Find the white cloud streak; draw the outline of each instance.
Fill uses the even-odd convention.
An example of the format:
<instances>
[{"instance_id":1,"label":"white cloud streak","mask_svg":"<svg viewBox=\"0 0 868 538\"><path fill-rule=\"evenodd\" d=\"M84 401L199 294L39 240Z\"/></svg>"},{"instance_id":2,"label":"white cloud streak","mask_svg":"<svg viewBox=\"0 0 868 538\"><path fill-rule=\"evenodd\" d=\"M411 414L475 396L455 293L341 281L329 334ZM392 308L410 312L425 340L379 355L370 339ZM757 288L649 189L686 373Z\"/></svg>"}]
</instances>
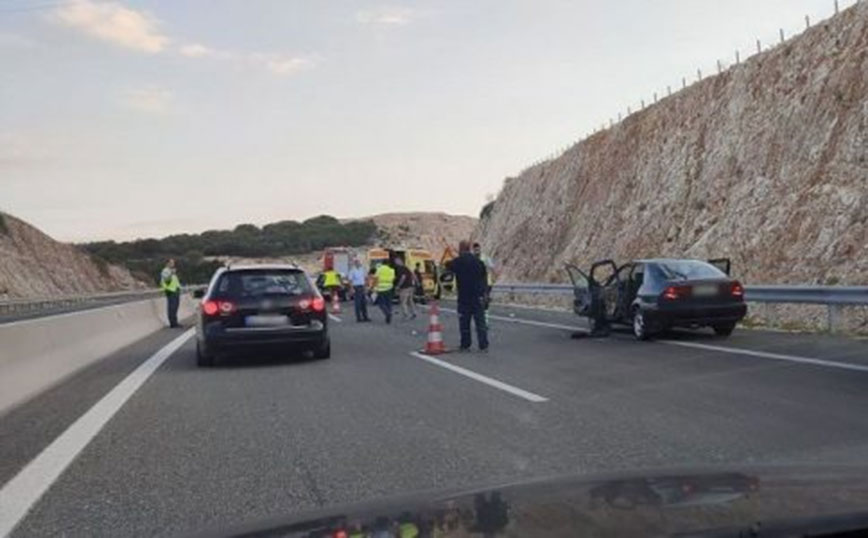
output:
<instances>
[{"instance_id":1,"label":"white cloud streak","mask_svg":"<svg viewBox=\"0 0 868 538\"><path fill-rule=\"evenodd\" d=\"M275 75L286 76L314 66L316 62L312 56L304 56L275 52L241 52L222 50L197 42L188 42L171 38L159 30L160 20L146 13L129 8L117 2L97 2L93 0L74 0L53 10L53 20L108 43L150 54L173 53L189 59L203 59L252 65L265 69ZM153 93L129 96L131 106L143 110L158 111L163 109L168 100ZM169 46L173 42L181 42L176 46Z\"/></svg>"},{"instance_id":2,"label":"white cloud streak","mask_svg":"<svg viewBox=\"0 0 868 538\"><path fill-rule=\"evenodd\" d=\"M153 86L138 89L128 90L122 94L120 100L122 104L129 108L144 112L161 114L169 111L173 98L173 93L167 89Z\"/></svg>"},{"instance_id":3,"label":"white cloud streak","mask_svg":"<svg viewBox=\"0 0 868 538\"><path fill-rule=\"evenodd\" d=\"M57 8L53 14L60 23L79 30L95 38L124 47L151 54L162 52L171 40L159 30L159 21L146 13L127 8L117 3L97 3L90 0L75 0Z\"/></svg>"},{"instance_id":4,"label":"white cloud streak","mask_svg":"<svg viewBox=\"0 0 868 538\"><path fill-rule=\"evenodd\" d=\"M413 9L404 7L393 7L384 6L376 8L361 10L356 13L356 21L362 24L368 24L384 26L401 26L409 24L415 18L416 14Z\"/></svg>"}]
</instances>

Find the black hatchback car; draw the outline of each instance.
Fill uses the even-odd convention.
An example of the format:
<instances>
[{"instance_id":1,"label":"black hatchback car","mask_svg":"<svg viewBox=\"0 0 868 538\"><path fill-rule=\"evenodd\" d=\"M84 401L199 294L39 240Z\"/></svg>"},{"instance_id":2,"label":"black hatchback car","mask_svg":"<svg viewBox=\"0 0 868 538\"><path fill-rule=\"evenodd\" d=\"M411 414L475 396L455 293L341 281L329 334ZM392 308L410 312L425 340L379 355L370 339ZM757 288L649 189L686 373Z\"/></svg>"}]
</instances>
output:
<instances>
[{"instance_id":1,"label":"black hatchback car","mask_svg":"<svg viewBox=\"0 0 868 538\"><path fill-rule=\"evenodd\" d=\"M731 263L726 258L706 261L687 259L644 259L630 262L619 266L611 260L597 261L587 273L572 265L566 266L574 287L574 310L578 315L592 317L603 316L607 322L630 325L636 338L643 341L656 333L675 327L691 328L710 327L720 336L729 336L747 311L742 283L729 277Z\"/></svg>"},{"instance_id":2,"label":"black hatchback car","mask_svg":"<svg viewBox=\"0 0 868 538\"><path fill-rule=\"evenodd\" d=\"M289 348L311 351L316 359L330 358L330 342L325 301L304 271L293 265L256 265L221 268L216 271L207 289L195 295L202 298L196 326L198 366L213 366L216 354L265 347Z\"/></svg>"}]
</instances>

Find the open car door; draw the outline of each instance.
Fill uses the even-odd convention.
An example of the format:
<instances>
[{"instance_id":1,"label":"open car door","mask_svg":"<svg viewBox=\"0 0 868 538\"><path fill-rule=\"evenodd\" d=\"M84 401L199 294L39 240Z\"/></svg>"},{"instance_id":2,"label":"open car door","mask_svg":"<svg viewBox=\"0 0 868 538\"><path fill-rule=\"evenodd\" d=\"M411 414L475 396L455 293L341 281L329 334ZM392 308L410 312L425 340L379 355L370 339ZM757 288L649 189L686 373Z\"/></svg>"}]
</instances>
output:
<instances>
[{"instance_id":1,"label":"open car door","mask_svg":"<svg viewBox=\"0 0 868 538\"><path fill-rule=\"evenodd\" d=\"M597 289L592 291L596 293L598 298L603 301L603 305L606 319L611 321L616 319L619 308L619 298L621 290L621 276L619 272L619 268L613 260L608 259L595 262L592 266L590 272L590 280L597 285Z\"/></svg>"},{"instance_id":2,"label":"open car door","mask_svg":"<svg viewBox=\"0 0 868 538\"><path fill-rule=\"evenodd\" d=\"M728 276L731 276L731 260L728 258L716 258L707 260L709 264L713 265L722 271Z\"/></svg>"},{"instance_id":3,"label":"open car door","mask_svg":"<svg viewBox=\"0 0 868 538\"><path fill-rule=\"evenodd\" d=\"M591 284L589 276L575 265L570 264L566 264L565 268L572 283L574 296L573 305L574 312L578 315L588 317L591 315Z\"/></svg>"}]
</instances>

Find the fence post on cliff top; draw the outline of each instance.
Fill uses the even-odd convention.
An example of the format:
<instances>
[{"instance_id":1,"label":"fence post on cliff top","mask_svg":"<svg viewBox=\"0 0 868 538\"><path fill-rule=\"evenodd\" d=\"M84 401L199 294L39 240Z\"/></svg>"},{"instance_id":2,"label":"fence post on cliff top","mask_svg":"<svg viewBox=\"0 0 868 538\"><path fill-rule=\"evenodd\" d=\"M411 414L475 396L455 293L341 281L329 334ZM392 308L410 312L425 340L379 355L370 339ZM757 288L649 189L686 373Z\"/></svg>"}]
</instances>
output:
<instances>
[{"instance_id":1,"label":"fence post on cliff top","mask_svg":"<svg viewBox=\"0 0 868 538\"><path fill-rule=\"evenodd\" d=\"M736 50L735 53L736 65L740 64L740 54L738 50Z\"/></svg>"},{"instance_id":2,"label":"fence post on cliff top","mask_svg":"<svg viewBox=\"0 0 868 538\"><path fill-rule=\"evenodd\" d=\"M839 13L839 4L838 0L834 0L834 9L835 15L838 15Z\"/></svg>"},{"instance_id":3,"label":"fence post on cliff top","mask_svg":"<svg viewBox=\"0 0 868 538\"><path fill-rule=\"evenodd\" d=\"M780 28L779 32L780 36L780 42L783 44L785 41L785 34L783 28Z\"/></svg>"},{"instance_id":4,"label":"fence post on cliff top","mask_svg":"<svg viewBox=\"0 0 868 538\"><path fill-rule=\"evenodd\" d=\"M805 17L806 29L810 29L810 19L809 15L806 14Z\"/></svg>"},{"instance_id":5,"label":"fence post on cliff top","mask_svg":"<svg viewBox=\"0 0 868 538\"><path fill-rule=\"evenodd\" d=\"M756 43L757 47L757 53L761 53L762 52L761 41L760 39L757 39Z\"/></svg>"}]
</instances>

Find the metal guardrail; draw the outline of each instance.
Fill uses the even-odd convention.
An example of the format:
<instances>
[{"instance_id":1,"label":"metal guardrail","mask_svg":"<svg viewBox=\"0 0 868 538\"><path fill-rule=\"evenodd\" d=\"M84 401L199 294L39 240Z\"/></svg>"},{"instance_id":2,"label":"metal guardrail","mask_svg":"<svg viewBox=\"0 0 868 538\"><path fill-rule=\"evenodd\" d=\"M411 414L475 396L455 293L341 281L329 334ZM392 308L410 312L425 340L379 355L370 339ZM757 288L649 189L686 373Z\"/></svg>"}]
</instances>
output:
<instances>
[{"instance_id":1,"label":"metal guardrail","mask_svg":"<svg viewBox=\"0 0 868 538\"><path fill-rule=\"evenodd\" d=\"M745 300L752 303L775 304L800 304L823 305L827 306L827 330L833 332L839 327L843 308L850 306L868 306L868 286L829 286L791 285L754 285L745 287ZM568 284L530 283L508 283L494 285L492 291L497 293L520 294L534 294L572 296L573 286Z\"/></svg>"},{"instance_id":2,"label":"metal guardrail","mask_svg":"<svg viewBox=\"0 0 868 538\"><path fill-rule=\"evenodd\" d=\"M868 286L826 286L754 285L745 287L745 300L749 302L836 305L853 306L868 305ZM500 293L528 293L552 295L572 295L573 286L569 284L527 283L494 284L492 291Z\"/></svg>"}]
</instances>

